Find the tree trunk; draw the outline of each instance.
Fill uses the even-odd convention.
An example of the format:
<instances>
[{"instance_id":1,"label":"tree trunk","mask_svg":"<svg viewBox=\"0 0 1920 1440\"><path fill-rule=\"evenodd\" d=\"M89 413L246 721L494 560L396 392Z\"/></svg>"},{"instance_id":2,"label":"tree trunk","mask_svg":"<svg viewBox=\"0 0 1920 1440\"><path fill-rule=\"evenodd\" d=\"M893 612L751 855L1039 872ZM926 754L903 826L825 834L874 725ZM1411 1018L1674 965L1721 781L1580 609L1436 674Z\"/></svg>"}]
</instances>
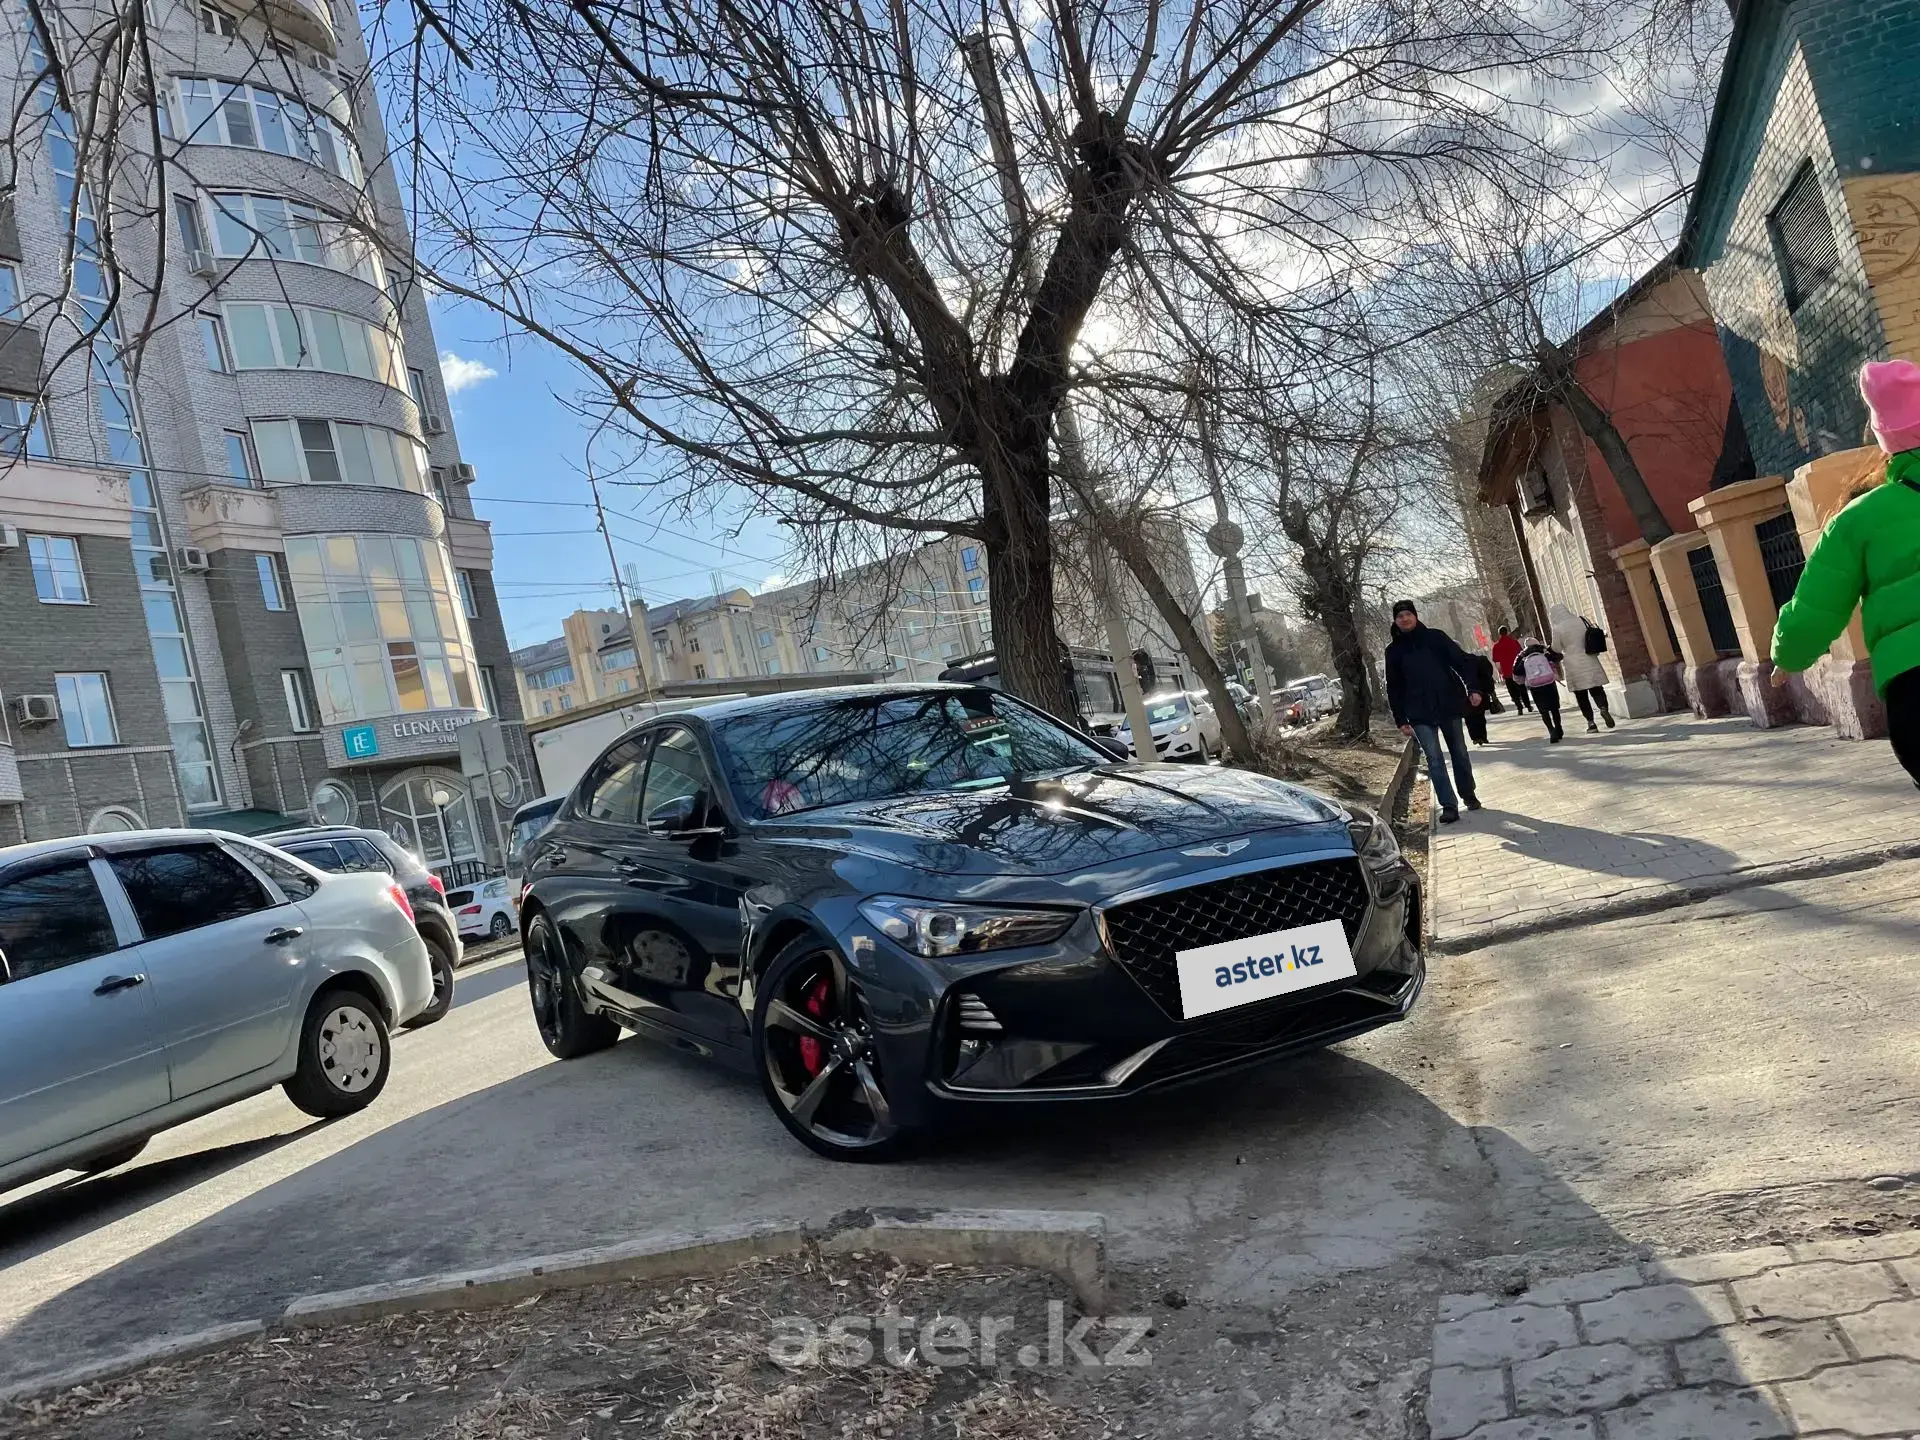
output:
<instances>
[{"instance_id":1,"label":"tree trunk","mask_svg":"<svg viewBox=\"0 0 1920 1440\"><path fill-rule=\"evenodd\" d=\"M1226 678L1212 651L1160 573L1137 527L1104 512L1100 517L1119 556L1135 576L1171 630L1180 649L1198 673L1218 716L1226 749L1244 764L1254 760L1252 740L1226 686Z\"/></svg>"},{"instance_id":2,"label":"tree trunk","mask_svg":"<svg viewBox=\"0 0 1920 1440\"><path fill-rule=\"evenodd\" d=\"M985 476L984 504L989 587L989 611L1002 688L1071 724L1078 724L1077 709L1068 679L1067 655L1056 628L1048 458L1044 429L1034 454L1008 456L1020 466L1006 465L999 477Z\"/></svg>"},{"instance_id":3,"label":"tree trunk","mask_svg":"<svg viewBox=\"0 0 1920 1440\"><path fill-rule=\"evenodd\" d=\"M1289 539L1300 551L1308 588L1308 599L1327 636L1336 673L1342 686L1341 704L1335 723L1336 734L1351 739L1369 734L1374 704L1369 669L1353 597L1342 566L1315 532L1304 510L1296 508L1283 517L1283 528Z\"/></svg>"},{"instance_id":4,"label":"tree trunk","mask_svg":"<svg viewBox=\"0 0 1920 1440\"><path fill-rule=\"evenodd\" d=\"M1593 399L1569 368L1556 375L1558 396L1573 415L1584 434L1595 444L1628 504L1641 533L1650 545L1671 537L1674 532L1650 490L1625 441L1607 412Z\"/></svg>"}]
</instances>

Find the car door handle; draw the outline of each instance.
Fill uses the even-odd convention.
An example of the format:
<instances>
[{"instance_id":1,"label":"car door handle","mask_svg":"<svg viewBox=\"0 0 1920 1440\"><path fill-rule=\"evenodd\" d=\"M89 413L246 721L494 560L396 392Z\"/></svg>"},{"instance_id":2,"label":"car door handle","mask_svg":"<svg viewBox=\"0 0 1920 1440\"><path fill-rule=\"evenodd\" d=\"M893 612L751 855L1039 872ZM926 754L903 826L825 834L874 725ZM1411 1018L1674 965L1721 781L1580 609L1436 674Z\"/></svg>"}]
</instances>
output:
<instances>
[{"instance_id":1,"label":"car door handle","mask_svg":"<svg viewBox=\"0 0 1920 1440\"><path fill-rule=\"evenodd\" d=\"M289 942L301 936L304 932L302 927L279 927L269 932L264 938L265 943L278 944Z\"/></svg>"},{"instance_id":2,"label":"car door handle","mask_svg":"<svg viewBox=\"0 0 1920 1440\"><path fill-rule=\"evenodd\" d=\"M145 982L147 977L142 973L128 976L109 976L96 987L93 993L102 996L141 985Z\"/></svg>"}]
</instances>

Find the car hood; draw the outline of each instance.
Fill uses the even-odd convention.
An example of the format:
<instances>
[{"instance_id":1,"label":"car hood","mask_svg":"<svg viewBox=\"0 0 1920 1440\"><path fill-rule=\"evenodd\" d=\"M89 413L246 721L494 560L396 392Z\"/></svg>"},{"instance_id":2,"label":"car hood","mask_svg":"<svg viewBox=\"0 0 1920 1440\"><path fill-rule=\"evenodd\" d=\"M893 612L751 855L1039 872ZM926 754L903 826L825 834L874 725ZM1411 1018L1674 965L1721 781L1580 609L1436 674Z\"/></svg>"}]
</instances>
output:
<instances>
[{"instance_id":1,"label":"car hood","mask_svg":"<svg viewBox=\"0 0 1920 1440\"><path fill-rule=\"evenodd\" d=\"M769 826L770 837L829 844L875 859L946 875L1051 875L1102 868L1132 856L1265 831L1344 824L1346 814L1320 795L1275 779L1243 771L1144 764L1119 764L986 789L889 798L806 811Z\"/></svg>"}]
</instances>

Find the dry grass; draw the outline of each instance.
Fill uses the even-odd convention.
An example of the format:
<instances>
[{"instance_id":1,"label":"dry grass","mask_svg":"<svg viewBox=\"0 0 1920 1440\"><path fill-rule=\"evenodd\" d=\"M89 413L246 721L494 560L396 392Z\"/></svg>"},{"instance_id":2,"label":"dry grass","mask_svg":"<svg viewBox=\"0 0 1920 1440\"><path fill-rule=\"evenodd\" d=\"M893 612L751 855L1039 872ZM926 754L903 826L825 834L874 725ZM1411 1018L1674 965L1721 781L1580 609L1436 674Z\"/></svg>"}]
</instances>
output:
<instances>
[{"instance_id":1,"label":"dry grass","mask_svg":"<svg viewBox=\"0 0 1920 1440\"><path fill-rule=\"evenodd\" d=\"M327 1440L602 1440L638 1436L677 1440L880 1440L919 1435L965 1440L1094 1440L1115 1433L1099 1407L1052 1372L1019 1366L1022 1344L1046 1348L1048 1302L1066 1298L1057 1281L1025 1272L973 1267L906 1265L886 1258L811 1256L755 1262L718 1276L672 1285L624 1283L550 1294L500 1309L409 1315L339 1329L281 1332L246 1347L138 1373L0 1411L0 1434L20 1440ZM778 1317L804 1317L819 1326L840 1315L880 1316L891 1311L924 1321L936 1315L1011 1317L995 1365L928 1366L909 1337L900 1346L909 1363L787 1367L770 1357Z\"/></svg>"}]
</instances>

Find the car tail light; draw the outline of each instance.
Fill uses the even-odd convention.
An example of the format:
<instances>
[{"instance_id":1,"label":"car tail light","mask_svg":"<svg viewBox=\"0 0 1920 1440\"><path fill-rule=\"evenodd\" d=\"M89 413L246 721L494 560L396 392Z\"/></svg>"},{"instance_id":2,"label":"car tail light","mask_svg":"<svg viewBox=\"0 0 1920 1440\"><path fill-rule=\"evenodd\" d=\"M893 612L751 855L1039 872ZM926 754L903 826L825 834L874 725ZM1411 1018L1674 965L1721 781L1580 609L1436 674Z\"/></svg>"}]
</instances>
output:
<instances>
[{"instance_id":1,"label":"car tail light","mask_svg":"<svg viewBox=\"0 0 1920 1440\"><path fill-rule=\"evenodd\" d=\"M411 923L415 920L414 910L403 888L396 882L391 882L387 888L387 895Z\"/></svg>"},{"instance_id":2,"label":"car tail light","mask_svg":"<svg viewBox=\"0 0 1920 1440\"><path fill-rule=\"evenodd\" d=\"M463 915L477 915L481 913L483 907L478 904L473 904L462 908L459 913Z\"/></svg>"},{"instance_id":3,"label":"car tail light","mask_svg":"<svg viewBox=\"0 0 1920 1440\"><path fill-rule=\"evenodd\" d=\"M446 890L443 880L436 874L429 872L427 879L430 886L440 895L444 898Z\"/></svg>"}]
</instances>

